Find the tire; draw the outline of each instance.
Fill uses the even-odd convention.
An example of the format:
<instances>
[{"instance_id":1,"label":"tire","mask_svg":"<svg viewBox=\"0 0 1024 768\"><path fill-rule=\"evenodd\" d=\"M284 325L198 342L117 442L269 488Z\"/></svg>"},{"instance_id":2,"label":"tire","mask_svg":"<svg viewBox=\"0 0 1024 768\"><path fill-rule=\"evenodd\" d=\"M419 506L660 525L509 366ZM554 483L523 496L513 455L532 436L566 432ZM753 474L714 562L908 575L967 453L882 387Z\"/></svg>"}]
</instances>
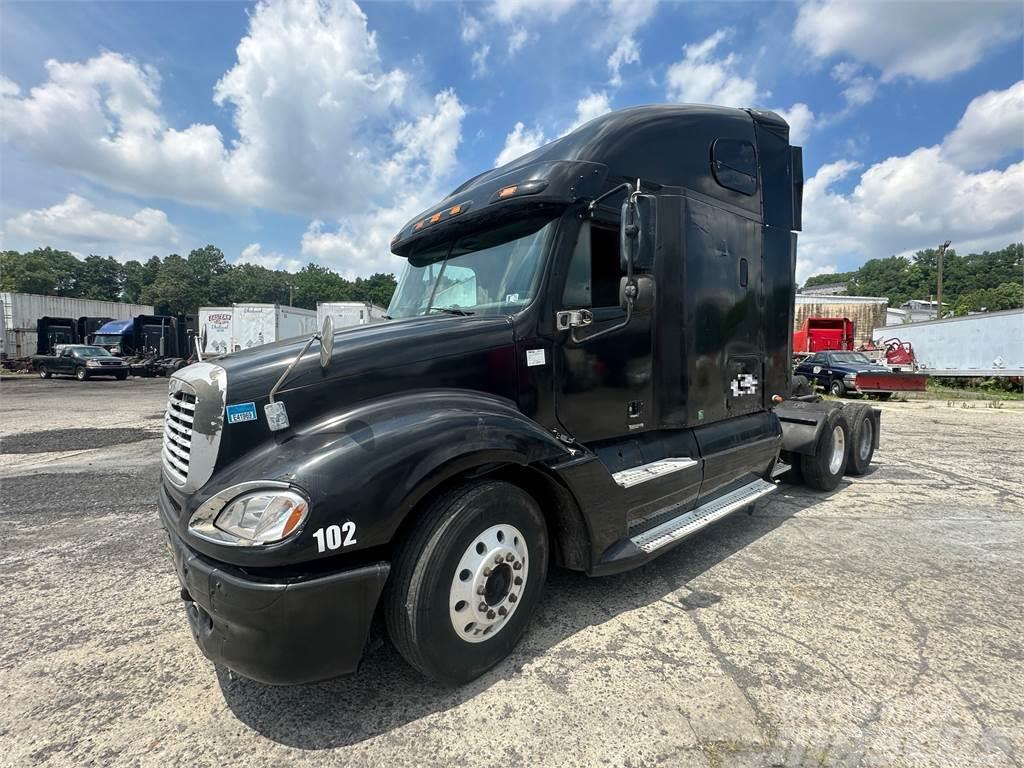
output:
<instances>
[{"instance_id":1,"label":"tire","mask_svg":"<svg viewBox=\"0 0 1024 768\"><path fill-rule=\"evenodd\" d=\"M89 376L88 372L84 366L78 366L75 370L75 376L77 380L82 381L88 380Z\"/></svg>"},{"instance_id":2,"label":"tire","mask_svg":"<svg viewBox=\"0 0 1024 768\"><path fill-rule=\"evenodd\" d=\"M545 520L535 500L520 488L504 481L479 481L460 486L435 499L423 512L395 558L384 603L385 622L392 641L409 664L437 682L462 685L485 673L508 655L523 634L538 601L545 581L549 550ZM495 566L494 557L503 556L501 564Z\"/></svg>"},{"instance_id":3,"label":"tire","mask_svg":"<svg viewBox=\"0 0 1024 768\"><path fill-rule=\"evenodd\" d=\"M47 379L51 378L51 374L45 365L40 365L37 370L38 374L41 379Z\"/></svg>"},{"instance_id":4,"label":"tire","mask_svg":"<svg viewBox=\"0 0 1024 768\"><path fill-rule=\"evenodd\" d=\"M834 490L838 485L846 470L849 454L847 447L850 440L849 426L838 409L829 413L816 443L814 455L800 455L801 469L805 485L818 490L827 491ZM835 444L839 440L843 441L841 445Z\"/></svg>"},{"instance_id":5,"label":"tire","mask_svg":"<svg viewBox=\"0 0 1024 768\"><path fill-rule=\"evenodd\" d=\"M117 373L116 376L117 380L122 381L126 380L128 378L128 374L127 372Z\"/></svg>"},{"instance_id":6,"label":"tire","mask_svg":"<svg viewBox=\"0 0 1024 768\"><path fill-rule=\"evenodd\" d=\"M793 396L804 396L813 394L813 389L807 377L800 375L793 375L791 383L791 391Z\"/></svg>"},{"instance_id":7,"label":"tire","mask_svg":"<svg viewBox=\"0 0 1024 768\"><path fill-rule=\"evenodd\" d=\"M860 476L867 472L873 457L876 425L871 413L870 405L848 405L843 410L843 417L847 424L850 436L846 473L850 475Z\"/></svg>"},{"instance_id":8,"label":"tire","mask_svg":"<svg viewBox=\"0 0 1024 768\"><path fill-rule=\"evenodd\" d=\"M829 392L836 397L844 397L846 394L846 387L844 383L841 379L835 379L829 383Z\"/></svg>"}]
</instances>

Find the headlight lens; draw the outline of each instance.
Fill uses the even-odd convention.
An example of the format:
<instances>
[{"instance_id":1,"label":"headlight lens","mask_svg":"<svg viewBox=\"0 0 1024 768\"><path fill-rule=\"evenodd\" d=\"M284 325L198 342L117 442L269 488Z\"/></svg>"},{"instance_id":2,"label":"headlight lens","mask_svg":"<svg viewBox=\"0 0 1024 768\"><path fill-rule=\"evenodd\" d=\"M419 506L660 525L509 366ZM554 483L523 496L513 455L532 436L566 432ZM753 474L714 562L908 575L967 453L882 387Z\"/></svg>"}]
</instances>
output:
<instances>
[{"instance_id":1,"label":"headlight lens","mask_svg":"<svg viewBox=\"0 0 1024 768\"><path fill-rule=\"evenodd\" d=\"M85 363L89 367L96 367L100 366L100 362L96 360L90 360Z\"/></svg>"},{"instance_id":2,"label":"headlight lens","mask_svg":"<svg viewBox=\"0 0 1024 768\"><path fill-rule=\"evenodd\" d=\"M308 513L309 505L305 498L291 490L266 490L245 494L227 504L214 521L215 527L227 534L241 539L240 544L255 546L275 543L286 539L300 528Z\"/></svg>"}]
</instances>

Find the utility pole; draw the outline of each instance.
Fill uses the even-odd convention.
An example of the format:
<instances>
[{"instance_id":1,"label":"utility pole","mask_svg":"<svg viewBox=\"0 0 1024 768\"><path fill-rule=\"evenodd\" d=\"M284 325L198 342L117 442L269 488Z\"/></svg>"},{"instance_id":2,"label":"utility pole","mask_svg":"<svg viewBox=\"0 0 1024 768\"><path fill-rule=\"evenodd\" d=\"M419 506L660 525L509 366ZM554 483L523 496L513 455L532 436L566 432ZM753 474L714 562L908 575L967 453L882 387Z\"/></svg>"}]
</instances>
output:
<instances>
[{"instance_id":1,"label":"utility pole","mask_svg":"<svg viewBox=\"0 0 1024 768\"><path fill-rule=\"evenodd\" d=\"M952 242L948 240L938 247L937 274L937 312L936 319L942 319L942 302L943 280L943 260L945 252Z\"/></svg>"},{"instance_id":2,"label":"utility pole","mask_svg":"<svg viewBox=\"0 0 1024 768\"><path fill-rule=\"evenodd\" d=\"M293 297L294 285L290 283L288 284L289 292L289 306L293 306ZM941 276L940 278L940 286L941 284Z\"/></svg>"}]
</instances>

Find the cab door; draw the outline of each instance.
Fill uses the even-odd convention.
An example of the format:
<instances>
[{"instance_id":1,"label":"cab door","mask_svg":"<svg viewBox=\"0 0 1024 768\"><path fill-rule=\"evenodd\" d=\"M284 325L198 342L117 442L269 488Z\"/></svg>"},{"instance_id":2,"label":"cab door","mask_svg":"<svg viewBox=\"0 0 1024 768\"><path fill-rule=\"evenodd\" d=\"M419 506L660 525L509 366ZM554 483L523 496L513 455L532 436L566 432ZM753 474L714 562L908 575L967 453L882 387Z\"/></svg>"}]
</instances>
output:
<instances>
[{"instance_id":1,"label":"cab door","mask_svg":"<svg viewBox=\"0 0 1024 768\"><path fill-rule=\"evenodd\" d=\"M71 349L66 348L55 358L53 368L62 373L71 373L74 369L74 357Z\"/></svg>"},{"instance_id":2,"label":"cab door","mask_svg":"<svg viewBox=\"0 0 1024 768\"><path fill-rule=\"evenodd\" d=\"M651 416L652 372L652 323L650 314L635 314L624 328L589 341L588 336L622 323L627 315L619 304L619 282L622 277L618 221L582 221L571 256L558 310L589 308L593 315L593 324L558 334L555 349L555 401L557 417L563 428L578 441L586 443L643 431L653 425Z\"/></svg>"}]
</instances>

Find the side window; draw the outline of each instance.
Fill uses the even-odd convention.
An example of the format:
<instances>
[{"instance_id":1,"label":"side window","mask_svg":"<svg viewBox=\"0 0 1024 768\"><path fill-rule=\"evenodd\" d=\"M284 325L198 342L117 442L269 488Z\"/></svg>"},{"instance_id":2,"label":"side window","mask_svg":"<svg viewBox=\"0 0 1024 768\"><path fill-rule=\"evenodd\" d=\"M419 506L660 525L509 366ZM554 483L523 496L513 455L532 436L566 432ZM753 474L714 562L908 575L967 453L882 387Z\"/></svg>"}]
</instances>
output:
<instances>
[{"instance_id":1,"label":"side window","mask_svg":"<svg viewBox=\"0 0 1024 768\"><path fill-rule=\"evenodd\" d=\"M715 141L712 150L712 167L715 178L719 185L746 195L753 195L757 189L757 164L756 153L752 143L740 140L720 138Z\"/></svg>"},{"instance_id":2,"label":"side window","mask_svg":"<svg viewBox=\"0 0 1024 768\"><path fill-rule=\"evenodd\" d=\"M622 276L618 230L597 225L587 220L581 227L568 272L563 298L564 308L588 308L619 307L619 283Z\"/></svg>"}]
</instances>

